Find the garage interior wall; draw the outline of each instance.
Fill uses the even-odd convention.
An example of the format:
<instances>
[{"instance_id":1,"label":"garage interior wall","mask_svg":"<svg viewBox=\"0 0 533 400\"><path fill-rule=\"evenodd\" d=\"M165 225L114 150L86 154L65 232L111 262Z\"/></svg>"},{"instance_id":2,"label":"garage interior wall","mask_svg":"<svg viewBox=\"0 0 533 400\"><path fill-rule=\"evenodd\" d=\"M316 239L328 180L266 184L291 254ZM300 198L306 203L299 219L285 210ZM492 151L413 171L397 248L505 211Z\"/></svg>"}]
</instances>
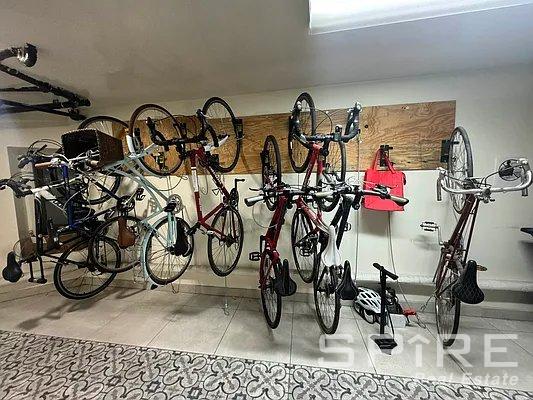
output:
<instances>
[{"instance_id":1,"label":"garage interior wall","mask_svg":"<svg viewBox=\"0 0 533 400\"><path fill-rule=\"evenodd\" d=\"M227 97L222 93L211 94L224 97L238 116L289 112L297 95L304 90L310 92L318 108L326 109L348 107L357 99L364 106L447 100L456 100L456 124L465 127L472 143L474 162L474 175L485 175L496 170L505 158L521 156L533 158L533 65L521 65L513 67L396 79L268 92ZM533 226L533 192L527 199L515 194L497 195L494 203L481 206L470 255L489 270L479 275L480 286L530 292L533 288L533 240L519 231L520 227ZM430 220L440 223L445 239L455 224L455 217L449 201L437 202L435 193L436 171L406 171L407 181L405 194L410 200L403 213L392 213L391 220L395 267L401 279L406 282L430 283L440 253L436 234L422 231L419 226L422 221ZM391 260L387 235L388 214L363 210L359 211L360 223L358 279L377 279L371 266L374 261L390 266ZM260 236L266 229L256 226L250 211L241 200L240 207L246 233L245 242L238 269L228 277L228 286L256 288L258 263L248 262L248 252L257 250ZM62 132L76 127L75 123L57 118L58 125L43 128L19 127L15 121L0 121L0 145L5 146L24 146L41 137L58 138ZM12 197L9 191L0 192L0 206L3 212L0 233L0 248L3 259L18 236ZM159 103L175 114L192 114L206 99L172 102L154 98L145 101ZM138 104L104 107L97 104L90 111L91 115L106 114L127 120ZM341 250L343 259L355 260L355 212L351 216L352 230L346 233ZM287 217L278 251L293 264L290 243L291 212ZM260 175L248 175L241 186L241 198L252 195L246 188L260 186ZM195 218L191 194L179 190L190 217ZM224 280L209 273L210 279L202 279L202 284L223 285ZM5 175L9 170L6 149L0 155L0 165ZM206 251L195 251L194 265L207 265L207 260L201 260ZM204 235L195 235L196 249L205 249ZM284 179L290 183L297 182L296 174L285 174ZM225 177L227 186L232 187L234 174ZM191 183L184 181L179 187L189 187ZM394 149L390 156L394 162ZM362 148L366 144L362 136Z\"/></svg>"}]
</instances>

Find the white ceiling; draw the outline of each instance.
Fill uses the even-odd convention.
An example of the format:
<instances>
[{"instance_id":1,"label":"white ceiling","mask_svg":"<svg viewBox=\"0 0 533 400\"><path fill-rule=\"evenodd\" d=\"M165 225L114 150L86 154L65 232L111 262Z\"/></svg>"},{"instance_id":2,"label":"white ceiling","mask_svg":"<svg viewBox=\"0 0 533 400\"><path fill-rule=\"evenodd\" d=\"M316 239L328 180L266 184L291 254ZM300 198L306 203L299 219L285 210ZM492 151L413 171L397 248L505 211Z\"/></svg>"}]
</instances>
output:
<instances>
[{"instance_id":1,"label":"white ceiling","mask_svg":"<svg viewBox=\"0 0 533 400\"><path fill-rule=\"evenodd\" d=\"M121 0L108 1L36 0L4 1L0 4L0 48L29 42L38 46L39 61L29 72L50 79L89 97L97 105L200 98L215 95L228 95L347 82L353 82L533 62L533 6L525 6L313 36L308 35L308 0L156 0L145 2ZM8 82L2 76L0 84Z\"/></svg>"}]
</instances>

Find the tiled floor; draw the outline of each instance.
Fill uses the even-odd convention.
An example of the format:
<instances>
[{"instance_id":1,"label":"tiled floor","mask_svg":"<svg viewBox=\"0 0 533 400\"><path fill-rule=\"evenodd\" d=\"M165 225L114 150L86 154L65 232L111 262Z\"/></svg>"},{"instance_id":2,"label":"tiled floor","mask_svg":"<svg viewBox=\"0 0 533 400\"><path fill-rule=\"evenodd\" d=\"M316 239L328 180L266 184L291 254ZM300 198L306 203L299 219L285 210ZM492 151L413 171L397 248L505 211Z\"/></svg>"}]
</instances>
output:
<instances>
[{"instance_id":1,"label":"tiled floor","mask_svg":"<svg viewBox=\"0 0 533 400\"><path fill-rule=\"evenodd\" d=\"M336 337L324 339L314 318L314 306L303 303L295 303L285 300L281 322L276 330L269 329L265 324L258 300L180 293L126 289L114 289L94 299L78 302L67 300L55 293L34 296L0 303L0 330L24 332L137 346L142 346L215 356L222 360L242 359L261 360L264 365L324 368L330 373L336 369L361 373L353 376L382 376L394 376L526 390L533 391L533 322L527 322L463 317L460 332L470 334L472 352L462 352L463 342L453 347L454 354L442 354L441 347L437 345L435 325L431 314L423 315L426 329L415 324L396 331L398 346L391 355L383 354L369 337L377 333L377 326L367 324L349 307L343 308ZM489 345L506 351L493 353L490 362L507 362L507 366L488 367L484 349ZM313 398L302 392L290 391L295 398ZM304 368L300 374L309 374L312 369ZM487 344L487 334L493 335L492 342ZM303 377L290 371L294 379ZM457 396L434 398L462 398Z\"/></svg>"}]
</instances>

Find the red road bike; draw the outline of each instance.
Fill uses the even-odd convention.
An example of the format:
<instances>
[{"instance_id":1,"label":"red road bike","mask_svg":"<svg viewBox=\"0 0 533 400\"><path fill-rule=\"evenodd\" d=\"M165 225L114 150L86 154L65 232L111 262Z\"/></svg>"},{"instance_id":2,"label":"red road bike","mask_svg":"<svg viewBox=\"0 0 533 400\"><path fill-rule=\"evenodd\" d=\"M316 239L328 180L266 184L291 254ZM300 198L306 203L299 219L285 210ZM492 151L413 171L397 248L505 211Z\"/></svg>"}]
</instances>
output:
<instances>
[{"instance_id":1,"label":"red road bike","mask_svg":"<svg viewBox=\"0 0 533 400\"><path fill-rule=\"evenodd\" d=\"M163 115L163 120L154 120L150 115L143 120L147 127L151 141L162 149L162 153L158 157L155 164L144 163L155 169L156 164L159 171L176 171L178 160L180 165L183 160L188 159L190 163L197 218L197 222L191 227L183 219L176 216L174 212L177 205L175 198L171 198L164 210L168 217L160 219L149 231L148 235L145 265L149 276L157 284L167 284L179 278L190 264L194 247L193 235L198 230L207 235L207 256L212 269L218 276L226 276L234 270L238 262L242 250L244 233L242 219L238 211L239 198L237 184L245 179L235 179L235 187L228 191L215 171L227 170L221 164L222 160L213 151L219 151L233 136L235 121L229 124L229 131L216 131L201 110L197 110L196 116L201 125L199 133L191 138L184 135L169 138L160 131L166 127L167 134L169 125L176 129L179 124L169 112L158 106L156 110ZM202 210L197 170L200 165L211 177L222 197L222 201L205 215ZM238 154L229 158L229 167L235 166ZM188 150L185 146L195 143L199 147ZM140 138L140 133L133 130L137 142ZM237 136L242 138L242 130ZM175 155L169 154L171 149ZM153 109L154 105L147 105Z\"/></svg>"}]
</instances>

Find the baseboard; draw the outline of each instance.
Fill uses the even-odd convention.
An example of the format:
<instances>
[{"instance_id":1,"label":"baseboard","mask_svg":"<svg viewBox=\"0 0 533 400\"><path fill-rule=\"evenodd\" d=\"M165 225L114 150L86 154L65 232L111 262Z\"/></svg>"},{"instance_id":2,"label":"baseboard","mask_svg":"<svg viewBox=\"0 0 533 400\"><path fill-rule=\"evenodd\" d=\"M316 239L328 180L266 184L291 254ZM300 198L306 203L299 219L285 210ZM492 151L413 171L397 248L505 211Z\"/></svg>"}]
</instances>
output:
<instances>
[{"instance_id":1,"label":"baseboard","mask_svg":"<svg viewBox=\"0 0 533 400\"><path fill-rule=\"evenodd\" d=\"M209 267L191 267L180 280L173 284L157 288L164 291L252 298L258 298L260 294L257 281L257 270L249 268L238 269L225 278L216 276ZM462 304L462 315L471 316L523 320L533 321L533 298L532 293L519 290L485 288L486 301L478 305ZM402 304L407 304L420 311L426 303L425 312L434 313L434 303L432 299L428 300L433 292L433 286L428 283L403 282L400 284L391 282L390 286L395 289ZM39 284L27 282L20 282L13 284L1 284L0 289L0 302L56 291L51 279L45 284ZM151 289L151 285L139 278L139 274L130 273L119 274L111 284L112 287ZM305 284L295 272L292 278L297 282L298 288L297 293L290 297L290 301L305 302L313 303L312 284ZM358 280L358 285L377 289L377 281L363 280ZM401 294L405 292L405 299ZM349 301L344 304L349 305Z\"/></svg>"}]
</instances>

